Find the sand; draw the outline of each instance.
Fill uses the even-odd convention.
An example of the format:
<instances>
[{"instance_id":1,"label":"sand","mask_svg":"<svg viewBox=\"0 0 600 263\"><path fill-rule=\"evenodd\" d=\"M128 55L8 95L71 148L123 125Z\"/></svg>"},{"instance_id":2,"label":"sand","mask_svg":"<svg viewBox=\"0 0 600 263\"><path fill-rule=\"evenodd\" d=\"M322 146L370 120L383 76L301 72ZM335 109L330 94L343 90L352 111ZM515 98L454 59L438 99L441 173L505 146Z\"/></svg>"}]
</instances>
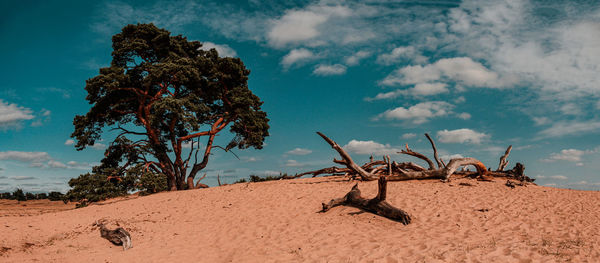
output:
<instances>
[{"instance_id":1,"label":"sand","mask_svg":"<svg viewBox=\"0 0 600 263\"><path fill-rule=\"evenodd\" d=\"M470 179L457 179L448 184L435 181L389 182L388 187L388 202L408 212L414 220L408 226L350 207L336 207L326 213L319 213L321 203L335 197L341 197L355 184L338 177L329 177L239 184L196 190L160 193L155 195L114 200L80 209L23 216L11 215L0 218L1 237L0 246L0 262L564 262L597 262L600 258L600 192L559 189L532 185L512 189L503 185L505 181L481 182ZM98 229L91 225L98 219L105 219L112 223L109 227L122 226L131 233L134 248L125 251L101 238ZM359 182L364 197L372 198L377 192L377 182ZM461 186L460 182L468 182L474 186Z\"/></svg>"}]
</instances>

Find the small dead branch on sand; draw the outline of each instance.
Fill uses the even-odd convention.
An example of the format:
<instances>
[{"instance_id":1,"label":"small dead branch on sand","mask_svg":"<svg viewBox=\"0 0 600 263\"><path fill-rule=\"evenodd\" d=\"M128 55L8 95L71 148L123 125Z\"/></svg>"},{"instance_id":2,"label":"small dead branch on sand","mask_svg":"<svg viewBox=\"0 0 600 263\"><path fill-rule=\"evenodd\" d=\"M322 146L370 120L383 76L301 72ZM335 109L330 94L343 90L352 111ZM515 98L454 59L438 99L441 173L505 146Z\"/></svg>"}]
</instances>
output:
<instances>
[{"instance_id":1,"label":"small dead branch on sand","mask_svg":"<svg viewBox=\"0 0 600 263\"><path fill-rule=\"evenodd\" d=\"M366 211L400 222L405 225L409 224L412 218L404 211L393 206L386 201L385 202L387 191L387 180L385 176L381 176L378 180L378 193L374 198L370 199L363 198L357 184L343 197L330 200L327 204L323 203L323 207L321 212L326 212L333 207L341 205L347 205L359 208Z\"/></svg>"},{"instance_id":2,"label":"small dead branch on sand","mask_svg":"<svg viewBox=\"0 0 600 263\"><path fill-rule=\"evenodd\" d=\"M101 237L106 239L116 245L122 245L124 250L126 250L132 247L131 237L129 233L123 228L119 227L113 230L106 228L105 224L106 222L102 220L98 220L92 225L100 228Z\"/></svg>"}]
</instances>

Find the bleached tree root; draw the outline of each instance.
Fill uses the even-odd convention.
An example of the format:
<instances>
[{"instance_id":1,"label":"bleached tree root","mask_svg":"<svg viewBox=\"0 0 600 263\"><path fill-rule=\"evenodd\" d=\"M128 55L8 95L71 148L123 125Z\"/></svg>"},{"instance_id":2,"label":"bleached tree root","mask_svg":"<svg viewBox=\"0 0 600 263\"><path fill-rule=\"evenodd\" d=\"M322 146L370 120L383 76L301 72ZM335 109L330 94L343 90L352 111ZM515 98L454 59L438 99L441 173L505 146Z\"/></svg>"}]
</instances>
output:
<instances>
[{"instance_id":1,"label":"bleached tree root","mask_svg":"<svg viewBox=\"0 0 600 263\"><path fill-rule=\"evenodd\" d=\"M378 195L372 199L368 199L361 197L361 193L358 188L358 184L354 185L350 192L347 193L344 197L330 200L327 204L323 203L321 212L326 212L335 206L344 205L349 205L390 219L396 221L400 222L405 225L409 224L411 221L410 215L406 212L393 206L386 201L387 189L387 181L386 177L382 176L378 179Z\"/></svg>"}]
</instances>

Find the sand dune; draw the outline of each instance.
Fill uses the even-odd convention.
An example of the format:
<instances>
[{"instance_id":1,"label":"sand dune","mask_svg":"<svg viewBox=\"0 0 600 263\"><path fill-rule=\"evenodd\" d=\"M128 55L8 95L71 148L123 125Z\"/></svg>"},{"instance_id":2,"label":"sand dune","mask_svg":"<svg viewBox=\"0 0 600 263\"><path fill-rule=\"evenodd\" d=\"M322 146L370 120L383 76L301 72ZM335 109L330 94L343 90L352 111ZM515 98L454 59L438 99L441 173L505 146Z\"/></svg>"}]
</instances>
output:
<instances>
[{"instance_id":1,"label":"sand dune","mask_svg":"<svg viewBox=\"0 0 600 263\"><path fill-rule=\"evenodd\" d=\"M198 190L162 193L154 195L113 201L80 209L38 215L1 217L0 262L279 262L560 262L564 261L597 262L600 258L600 192L557 189L532 185L513 189L504 186L504 181L480 182L469 179L457 179L449 183L425 181L389 182L388 187L388 202L408 212L414 219L408 226L350 207L336 207L326 213L318 213L322 202L345 195L355 183L335 177L239 184ZM133 248L126 251L100 238L99 231L91 225L98 219L107 219L113 228L118 224L130 232L133 240ZM360 182L359 186L365 197L372 198L377 191L377 182ZM469 182L475 186L461 186L459 182Z\"/></svg>"}]
</instances>

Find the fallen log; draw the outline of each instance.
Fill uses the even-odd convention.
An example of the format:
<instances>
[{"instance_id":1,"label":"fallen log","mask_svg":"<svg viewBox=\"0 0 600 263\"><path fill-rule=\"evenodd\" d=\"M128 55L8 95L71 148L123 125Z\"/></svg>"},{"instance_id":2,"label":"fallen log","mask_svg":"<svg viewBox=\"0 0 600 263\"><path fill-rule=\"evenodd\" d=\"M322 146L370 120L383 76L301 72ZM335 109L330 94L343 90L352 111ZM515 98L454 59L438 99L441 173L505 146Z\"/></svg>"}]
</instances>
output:
<instances>
[{"instance_id":1,"label":"fallen log","mask_svg":"<svg viewBox=\"0 0 600 263\"><path fill-rule=\"evenodd\" d=\"M383 176L378 179L378 195L372 199L367 199L363 198L357 184L354 185L350 192L349 192L342 198L333 199L326 204L322 202L322 208L321 212L326 212L335 206L344 205L349 205L390 219L396 221L400 222L405 225L409 224L411 222L411 218L409 214L402 210L393 206L386 201L385 201L387 193L387 178Z\"/></svg>"}]
</instances>

